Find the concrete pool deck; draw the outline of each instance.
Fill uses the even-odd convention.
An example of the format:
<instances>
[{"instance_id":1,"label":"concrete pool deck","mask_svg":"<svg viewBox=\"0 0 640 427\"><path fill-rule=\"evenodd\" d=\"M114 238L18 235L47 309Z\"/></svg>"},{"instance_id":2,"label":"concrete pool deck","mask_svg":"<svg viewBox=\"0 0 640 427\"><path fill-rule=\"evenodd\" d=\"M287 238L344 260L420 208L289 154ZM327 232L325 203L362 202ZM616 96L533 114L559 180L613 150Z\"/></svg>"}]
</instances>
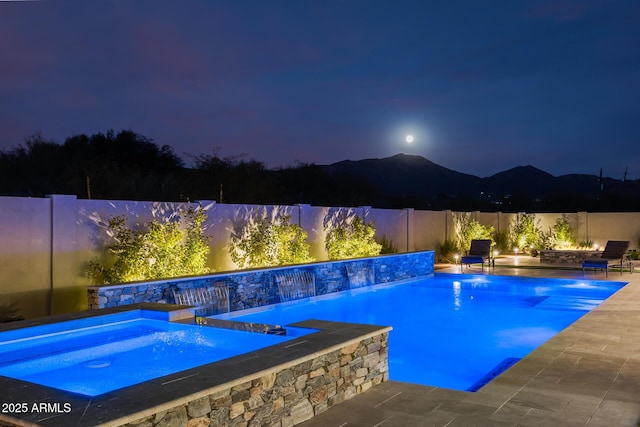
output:
<instances>
[{"instance_id":1,"label":"concrete pool deck","mask_svg":"<svg viewBox=\"0 0 640 427\"><path fill-rule=\"evenodd\" d=\"M604 302L475 393L390 381L381 384L347 402L340 404L299 425L306 427L330 427L463 426L637 426L640 419L640 276L636 267L636 274L609 272L608 279L603 272L587 271L585 279L621 281L630 283ZM530 277L583 278L580 266L561 267L541 265L538 258L503 256L497 259L495 269L485 274ZM460 266L436 265L436 272L460 273ZM480 274L480 267L476 266L469 269L465 268L465 273Z\"/></svg>"}]
</instances>

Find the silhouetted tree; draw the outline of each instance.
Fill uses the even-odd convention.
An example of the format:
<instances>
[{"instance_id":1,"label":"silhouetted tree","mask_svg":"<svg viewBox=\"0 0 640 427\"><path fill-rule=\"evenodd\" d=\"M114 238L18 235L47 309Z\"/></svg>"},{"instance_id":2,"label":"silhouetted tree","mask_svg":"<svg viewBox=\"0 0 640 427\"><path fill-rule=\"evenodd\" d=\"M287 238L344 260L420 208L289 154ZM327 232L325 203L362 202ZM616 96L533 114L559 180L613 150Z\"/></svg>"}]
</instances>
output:
<instances>
[{"instance_id":1,"label":"silhouetted tree","mask_svg":"<svg viewBox=\"0 0 640 427\"><path fill-rule=\"evenodd\" d=\"M187 187L189 187L189 197L195 199L208 199L228 203L256 203L260 204L277 203L274 199L274 185L272 172L266 169L263 163L253 160L244 160L244 155L222 158L215 152L211 155L200 155L194 158L196 169L191 172Z\"/></svg>"},{"instance_id":2,"label":"silhouetted tree","mask_svg":"<svg viewBox=\"0 0 640 427\"><path fill-rule=\"evenodd\" d=\"M76 157L75 164L79 165L75 175L84 183L89 176L93 198L132 198L140 200L149 200L167 198L174 199L178 198L175 182L183 167L183 163L170 146L159 147L150 140L131 131L121 131L116 135L111 130L104 134L96 134L88 138L84 134L67 139L64 147L68 149L68 155Z\"/></svg>"},{"instance_id":3,"label":"silhouetted tree","mask_svg":"<svg viewBox=\"0 0 640 427\"><path fill-rule=\"evenodd\" d=\"M314 164L306 163L300 163L296 165L275 170L275 175L279 197L283 203L289 204L304 203L328 206L360 206L374 203L375 190L360 177L343 174L330 174Z\"/></svg>"},{"instance_id":4,"label":"silhouetted tree","mask_svg":"<svg viewBox=\"0 0 640 427\"><path fill-rule=\"evenodd\" d=\"M64 169L64 159L60 146L53 142L45 139L38 133L25 140L24 144L11 150L2 152L2 187L7 188L6 193L16 195L38 197L60 190L65 191L64 180L60 168Z\"/></svg>"},{"instance_id":5,"label":"silhouetted tree","mask_svg":"<svg viewBox=\"0 0 640 427\"><path fill-rule=\"evenodd\" d=\"M1 152L0 159L2 169L0 185L4 194L10 194L26 196L43 196L54 193L63 194L74 194L80 197L88 197L89 187L93 198L112 199L122 198L142 200L174 199L178 197L178 185L183 166L182 160L174 154L173 149L167 145L159 147L150 140L127 129L116 134L111 130L105 134L99 133L91 136L77 135L67 138L64 144L60 145L48 140L37 134L27 139L24 144L12 150Z\"/></svg>"}]
</instances>

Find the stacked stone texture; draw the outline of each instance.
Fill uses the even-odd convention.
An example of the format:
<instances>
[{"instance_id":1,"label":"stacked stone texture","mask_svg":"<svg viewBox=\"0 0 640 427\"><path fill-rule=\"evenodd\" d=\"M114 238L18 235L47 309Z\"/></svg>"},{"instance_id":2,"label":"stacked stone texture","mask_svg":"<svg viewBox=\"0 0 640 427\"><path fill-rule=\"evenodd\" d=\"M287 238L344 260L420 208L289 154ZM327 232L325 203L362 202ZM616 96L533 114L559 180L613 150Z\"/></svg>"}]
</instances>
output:
<instances>
[{"instance_id":1,"label":"stacked stone texture","mask_svg":"<svg viewBox=\"0 0 640 427\"><path fill-rule=\"evenodd\" d=\"M388 379L388 333L385 332L278 371L264 375L227 389L215 392L162 412L125 424L131 427L207 427L211 426L230 427L255 427L259 426L290 427L301 423L337 404L350 399Z\"/></svg>"},{"instance_id":2,"label":"stacked stone texture","mask_svg":"<svg viewBox=\"0 0 640 427\"><path fill-rule=\"evenodd\" d=\"M433 251L427 251L370 258L371 262L365 262L361 259L311 264L275 270L254 270L244 273L224 274L175 280L94 287L88 289L88 304L90 309L114 307L143 302L173 303L173 291L179 291L184 289L208 287L222 281L229 287L230 310L234 311L278 303L280 299L277 286L274 279L275 273L287 270L302 272L311 271L315 276L316 296L350 289L345 266L351 264L356 267L370 268L373 264L375 283L386 283L394 281L426 276L434 272L433 263L434 255Z\"/></svg>"},{"instance_id":3,"label":"stacked stone texture","mask_svg":"<svg viewBox=\"0 0 640 427\"><path fill-rule=\"evenodd\" d=\"M584 261L590 258L599 257L600 253L596 251L582 250L544 250L540 252L540 261L543 263L577 264L580 264Z\"/></svg>"}]
</instances>

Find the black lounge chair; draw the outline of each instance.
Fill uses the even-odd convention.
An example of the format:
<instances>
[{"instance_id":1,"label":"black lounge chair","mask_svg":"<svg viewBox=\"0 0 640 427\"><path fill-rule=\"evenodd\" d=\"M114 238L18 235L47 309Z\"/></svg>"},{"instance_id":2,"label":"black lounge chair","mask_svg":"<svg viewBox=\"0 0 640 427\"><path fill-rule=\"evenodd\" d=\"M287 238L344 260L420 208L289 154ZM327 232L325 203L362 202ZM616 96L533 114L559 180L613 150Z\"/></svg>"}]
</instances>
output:
<instances>
[{"instance_id":1,"label":"black lounge chair","mask_svg":"<svg viewBox=\"0 0 640 427\"><path fill-rule=\"evenodd\" d=\"M626 254L630 244L630 241L617 241L609 240L606 245L605 248L600 257L586 259L582 264L582 271L584 276L585 268L594 268L594 272L598 269L604 269L606 273L607 278L609 266L615 267L619 267L622 275L624 265L628 264L630 272L633 272L633 266L627 254Z\"/></svg>"},{"instance_id":2,"label":"black lounge chair","mask_svg":"<svg viewBox=\"0 0 640 427\"><path fill-rule=\"evenodd\" d=\"M481 240L472 240L468 254L461 257L461 272L463 268L463 265L480 264L482 265L482 271L484 271L484 266L486 261L488 267L495 266L495 261L491 255L491 251L492 241L488 239L486 240Z\"/></svg>"}]
</instances>

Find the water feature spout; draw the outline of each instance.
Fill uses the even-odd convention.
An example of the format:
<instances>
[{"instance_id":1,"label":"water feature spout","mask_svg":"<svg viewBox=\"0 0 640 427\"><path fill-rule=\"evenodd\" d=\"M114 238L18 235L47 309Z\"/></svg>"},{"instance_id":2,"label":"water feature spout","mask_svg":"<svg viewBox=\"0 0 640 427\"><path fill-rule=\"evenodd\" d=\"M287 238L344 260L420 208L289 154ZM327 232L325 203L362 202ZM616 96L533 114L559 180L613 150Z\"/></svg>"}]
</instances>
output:
<instances>
[{"instance_id":1,"label":"water feature spout","mask_svg":"<svg viewBox=\"0 0 640 427\"><path fill-rule=\"evenodd\" d=\"M346 265L347 276L349 284L350 289L358 288L375 284L374 270L370 262L354 262Z\"/></svg>"},{"instance_id":2,"label":"water feature spout","mask_svg":"<svg viewBox=\"0 0 640 427\"><path fill-rule=\"evenodd\" d=\"M212 287L202 288L188 288L176 291L174 289L173 293L176 304L192 306L196 306L196 314L199 316L204 316L222 313L229 312L229 292L228 288L224 282L215 282Z\"/></svg>"},{"instance_id":3,"label":"water feature spout","mask_svg":"<svg viewBox=\"0 0 640 427\"><path fill-rule=\"evenodd\" d=\"M275 279L278 286L281 301L286 302L311 297L316 295L315 282L315 275L309 271L289 271L279 272L275 274Z\"/></svg>"}]
</instances>

